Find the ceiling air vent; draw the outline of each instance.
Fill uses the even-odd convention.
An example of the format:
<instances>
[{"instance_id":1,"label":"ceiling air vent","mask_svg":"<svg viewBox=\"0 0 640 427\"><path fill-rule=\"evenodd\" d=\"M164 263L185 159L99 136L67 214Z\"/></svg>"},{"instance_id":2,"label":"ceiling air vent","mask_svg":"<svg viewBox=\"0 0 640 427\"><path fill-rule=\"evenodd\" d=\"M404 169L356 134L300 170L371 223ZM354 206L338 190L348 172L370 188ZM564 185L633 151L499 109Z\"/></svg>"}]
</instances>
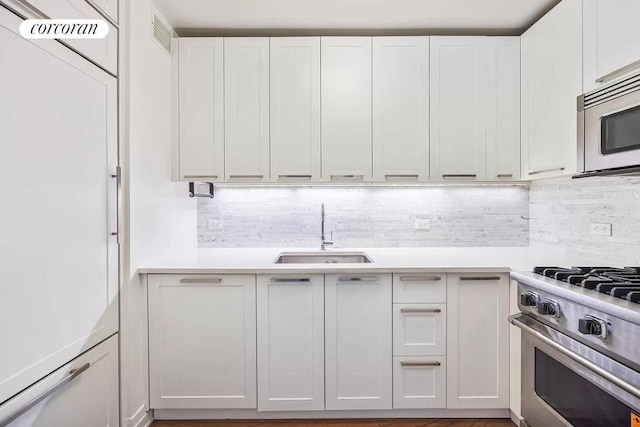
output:
<instances>
[{"instance_id":1,"label":"ceiling air vent","mask_svg":"<svg viewBox=\"0 0 640 427\"><path fill-rule=\"evenodd\" d=\"M160 47L164 48L167 52L171 53L172 35L172 31L154 12L153 17L153 37L156 42Z\"/></svg>"}]
</instances>

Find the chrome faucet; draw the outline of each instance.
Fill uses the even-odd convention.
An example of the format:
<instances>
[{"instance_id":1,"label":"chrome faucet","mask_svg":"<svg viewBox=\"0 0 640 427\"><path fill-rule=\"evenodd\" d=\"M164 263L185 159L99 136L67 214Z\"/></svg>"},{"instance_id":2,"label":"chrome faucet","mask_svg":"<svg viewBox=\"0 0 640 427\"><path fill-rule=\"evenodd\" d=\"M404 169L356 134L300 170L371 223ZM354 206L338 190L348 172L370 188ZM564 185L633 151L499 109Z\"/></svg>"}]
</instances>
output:
<instances>
[{"instance_id":1,"label":"chrome faucet","mask_svg":"<svg viewBox=\"0 0 640 427\"><path fill-rule=\"evenodd\" d=\"M331 246L335 243L332 240L333 231L332 233L331 231L331 240L326 240L325 231L325 209L324 202L321 206L321 251L325 251L327 246Z\"/></svg>"}]
</instances>

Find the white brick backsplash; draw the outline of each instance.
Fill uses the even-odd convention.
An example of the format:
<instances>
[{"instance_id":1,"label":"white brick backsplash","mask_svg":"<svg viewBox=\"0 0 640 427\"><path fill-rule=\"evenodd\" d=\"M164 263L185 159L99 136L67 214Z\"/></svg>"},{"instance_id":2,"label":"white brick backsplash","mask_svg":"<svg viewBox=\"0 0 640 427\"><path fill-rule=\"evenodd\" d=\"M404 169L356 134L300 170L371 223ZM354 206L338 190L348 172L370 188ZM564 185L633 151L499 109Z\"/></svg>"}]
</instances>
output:
<instances>
[{"instance_id":1,"label":"white brick backsplash","mask_svg":"<svg viewBox=\"0 0 640 427\"><path fill-rule=\"evenodd\" d=\"M215 199L198 199L198 231L199 247L315 247L320 245L320 205L325 202L327 236L331 230L337 247L455 247L478 246L486 247L529 246L529 189L525 186L467 186L443 187L365 187L361 188L325 187L274 187L262 188L232 187L216 188ZM431 230L414 230L415 219L431 219ZM224 220L224 230L208 230L208 222L211 218Z\"/></svg>"}]
</instances>

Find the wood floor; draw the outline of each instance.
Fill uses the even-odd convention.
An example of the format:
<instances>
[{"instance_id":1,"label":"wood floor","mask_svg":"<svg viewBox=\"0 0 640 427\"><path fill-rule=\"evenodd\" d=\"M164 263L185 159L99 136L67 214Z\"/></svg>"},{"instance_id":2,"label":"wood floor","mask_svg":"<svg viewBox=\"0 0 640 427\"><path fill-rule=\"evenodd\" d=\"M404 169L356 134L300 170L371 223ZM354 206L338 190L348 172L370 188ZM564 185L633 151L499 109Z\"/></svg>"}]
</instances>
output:
<instances>
[{"instance_id":1,"label":"wood floor","mask_svg":"<svg viewBox=\"0 0 640 427\"><path fill-rule=\"evenodd\" d=\"M311 427L320 426L343 427L516 427L511 421L506 419L416 419L412 420L408 419L393 420L385 419L373 419L369 420L248 420L244 421L240 420L206 421L155 421L151 427L277 427Z\"/></svg>"}]
</instances>

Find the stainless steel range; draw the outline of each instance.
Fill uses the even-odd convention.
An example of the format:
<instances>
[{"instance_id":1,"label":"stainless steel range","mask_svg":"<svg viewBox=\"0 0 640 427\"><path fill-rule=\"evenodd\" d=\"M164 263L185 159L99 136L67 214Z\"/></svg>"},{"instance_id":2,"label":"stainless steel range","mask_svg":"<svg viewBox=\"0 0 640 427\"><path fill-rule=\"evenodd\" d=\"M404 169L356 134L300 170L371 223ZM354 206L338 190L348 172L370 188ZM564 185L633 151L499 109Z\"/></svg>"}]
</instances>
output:
<instances>
[{"instance_id":1,"label":"stainless steel range","mask_svg":"<svg viewBox=\"0 0 640 427\"><path fill-rule=\"evenodd\" d=\"M580 427L640 427L640 267L613 268L607 267L536 267L533 273L512 273L510 277L518 282L520 313L510 317L510 323L522 329L522 413L524 426L539 427L573 426Z\"/></svg>"}]
</instances>

